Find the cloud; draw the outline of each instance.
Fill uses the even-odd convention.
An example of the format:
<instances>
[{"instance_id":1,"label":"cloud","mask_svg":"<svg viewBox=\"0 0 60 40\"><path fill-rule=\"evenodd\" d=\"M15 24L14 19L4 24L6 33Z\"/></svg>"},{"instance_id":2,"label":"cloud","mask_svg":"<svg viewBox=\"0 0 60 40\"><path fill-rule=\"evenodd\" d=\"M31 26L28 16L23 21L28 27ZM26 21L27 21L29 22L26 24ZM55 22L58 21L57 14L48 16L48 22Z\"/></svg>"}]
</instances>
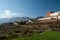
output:
<instances>
[{"instance_id":1,"label":"cloud","mask_svg":"<svg viewBox=\"0 0 60 40\"><path fill-rule=\"evenodd\" d=\"M20 13L9 11L10 10L6 10L2 13L0 13L0 18L7 18L18 17L22 17L20 16L24 13Z\"/></svg>"}]
</instances>

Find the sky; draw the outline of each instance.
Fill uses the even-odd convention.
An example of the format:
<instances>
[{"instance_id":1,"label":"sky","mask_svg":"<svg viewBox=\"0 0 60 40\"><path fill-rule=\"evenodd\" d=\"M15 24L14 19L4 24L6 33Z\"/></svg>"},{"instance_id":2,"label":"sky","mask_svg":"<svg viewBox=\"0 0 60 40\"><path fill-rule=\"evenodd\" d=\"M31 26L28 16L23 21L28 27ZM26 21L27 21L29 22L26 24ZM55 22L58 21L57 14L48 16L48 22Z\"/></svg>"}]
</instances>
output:
<instances>
[{"instance_id":1,"label":"sky","mask_svg":"<svg viewBox=\"0 0 60 40\"><path fill-rule=\"evenodd\" d=\"M41 16L45 16L47 12L51 11L55 12L60 11L60 0L0 0L0 18L4 18L7 17L7 18L14 17L29 17L33 18Z\"/></svg>"}]
</instances>

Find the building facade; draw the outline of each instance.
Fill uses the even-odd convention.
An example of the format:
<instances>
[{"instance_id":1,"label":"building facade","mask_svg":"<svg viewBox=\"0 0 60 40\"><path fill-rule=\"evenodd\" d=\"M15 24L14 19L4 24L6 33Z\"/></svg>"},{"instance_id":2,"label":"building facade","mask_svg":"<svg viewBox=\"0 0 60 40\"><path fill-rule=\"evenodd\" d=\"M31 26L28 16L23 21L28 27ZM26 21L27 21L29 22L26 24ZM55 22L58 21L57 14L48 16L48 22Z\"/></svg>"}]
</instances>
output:
<instances>
[{"instance_id":1,"label":"building facade","mask_svg":"<svg viewBox=\"0 0 60 40\"><path fill-rule=\"evenodd\" d=\"M47 12L46 17L42 18L37 19L39 20L46 20L57 19L57 18L60 19L60 11L58 12Z\"/></svg>"}]
</instances>

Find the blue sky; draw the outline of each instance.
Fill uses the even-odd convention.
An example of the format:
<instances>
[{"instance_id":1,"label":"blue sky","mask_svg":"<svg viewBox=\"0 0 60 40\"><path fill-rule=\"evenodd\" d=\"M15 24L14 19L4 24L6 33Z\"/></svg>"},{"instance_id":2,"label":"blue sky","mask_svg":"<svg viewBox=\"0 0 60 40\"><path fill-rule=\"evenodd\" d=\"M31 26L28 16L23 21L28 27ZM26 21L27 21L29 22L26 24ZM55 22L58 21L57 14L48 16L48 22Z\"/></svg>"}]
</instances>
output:
<instances>
[{"instance_id":1,"label":"blue sky","mask_svg":"<svg viewBox=\"0 0 60 40\"><path fill-rule=\"evenodd\" d=\"M46 12L51 11L55 11L53 12L60 11L60 0L0 0L0 17L2 14L5 18L6 15L6 18L8 14L10 17L13 13L15 16L19 14L20 18L21 17L25 16L34 18L40 16L45 16ZM10 13L9 14L9 12L10 12Z\"/></svg>"}]
</instances>

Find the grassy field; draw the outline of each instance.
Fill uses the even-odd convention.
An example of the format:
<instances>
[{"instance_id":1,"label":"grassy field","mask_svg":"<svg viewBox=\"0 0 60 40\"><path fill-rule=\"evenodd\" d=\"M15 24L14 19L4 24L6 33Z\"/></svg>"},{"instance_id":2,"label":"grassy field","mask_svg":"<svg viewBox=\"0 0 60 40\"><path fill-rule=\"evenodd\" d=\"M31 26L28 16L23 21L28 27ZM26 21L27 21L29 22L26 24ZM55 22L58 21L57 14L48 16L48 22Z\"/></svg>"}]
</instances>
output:
<instances>
[{"instance_id":1,"label":"grassy field","mask_svg":"<svg viewBox=\"0 0 60 40\"><path fill-rule=\"evenodd\" d=\"M13 40L60 40L60 31L48 31L41 33L37 33L29 37L26 37L16 38Z\"/></svg>"}]
</instances>

